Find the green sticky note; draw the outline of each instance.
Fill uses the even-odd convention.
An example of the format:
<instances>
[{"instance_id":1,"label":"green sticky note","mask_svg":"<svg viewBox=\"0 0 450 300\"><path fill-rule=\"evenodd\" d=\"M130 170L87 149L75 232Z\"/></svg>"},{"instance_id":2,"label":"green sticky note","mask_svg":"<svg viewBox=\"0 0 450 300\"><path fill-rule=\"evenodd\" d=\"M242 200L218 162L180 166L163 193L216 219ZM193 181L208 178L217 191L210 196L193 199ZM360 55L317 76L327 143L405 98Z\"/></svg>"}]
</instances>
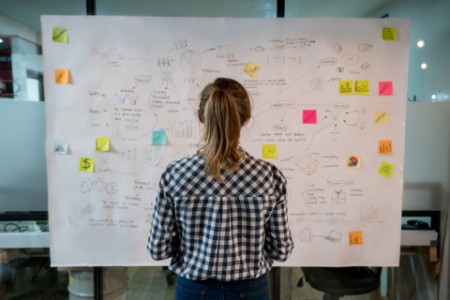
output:
<instances>
[{"instance_id":1,"label":"green sticky note","mask_svg":"<svg viewBox=\"0 0 450 300\"><path fill-rule=\"evenodd\" d=\"M79 167L79 171L88 172L93 172L94 170L94 160L93 158L85 157L81 157L80 160Z\"/></svg>"},{"instance_id":2,"label":"green sticky note","mask_svg":"<svg viewBox=\"0 0 450 300\"><path fill-rule=\"evenodd\" d=\"M166 145L167 141L166 132L165 130L156 130L152 131L152 144L155 145Z\"/></svg>"},{"instance_id":3,"label":"green sticky note","mask_svg":"<svg viewBox=\"0 0 450 300\"><path fill-rule=\"evenodd\" d=\"M391 178L393 175L394 169L394 165L390 163L383 161L380 166L377 173L387 178Z\"/></svg>"},{"instance_id":4,"label":"green sticky note","mask_svg":"<svg viewBox=\"0 0 450 300\"><path fill-rule=\"evenodd\" d=\"M57 42L67 44L68 42L68 30L64 28L55 27L53 30L52 40L55 42Z\"/></svg>"},{"instance_id":5,"label":"green sticky note","mask_svg":"<svg viewBox=\"0 0 450 300\"><path fill-rule=\"evenodd\" d=\"M110 142L109 137L97 137L96 140L96 151L105 152L111 151L110 150Z\"/></svg>"},{"instance_id":6,"label":"green sticky note","mask_svg":"<svg viewBox=\"0 0 450 300\"><path fill-rule=\"evenodd\" d=\"M276 145L272 144L265 144L267 145L263 145L262 152L262 156L263 158L267 158L272 159L277 158L277 150Z\"/></svg>"}]
</instances>

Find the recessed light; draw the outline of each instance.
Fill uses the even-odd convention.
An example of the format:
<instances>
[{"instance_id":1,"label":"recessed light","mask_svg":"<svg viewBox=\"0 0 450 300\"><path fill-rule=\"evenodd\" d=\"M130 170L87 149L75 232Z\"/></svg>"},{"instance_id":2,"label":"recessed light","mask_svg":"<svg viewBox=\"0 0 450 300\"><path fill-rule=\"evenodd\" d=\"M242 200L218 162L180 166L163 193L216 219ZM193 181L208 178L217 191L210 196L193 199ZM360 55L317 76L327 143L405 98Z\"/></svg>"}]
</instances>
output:
<instances>
[{"instance_id":1,"label":"recessed light","mask_svg":"<svg viewBox=\"0 0 450 300\"><path fill-rule=\"evenodd\" d=\"M417 43L417 47L419 48L423 48L425 44L426 43L422 40L418 40Z\"/></svg>"}]
</instances>

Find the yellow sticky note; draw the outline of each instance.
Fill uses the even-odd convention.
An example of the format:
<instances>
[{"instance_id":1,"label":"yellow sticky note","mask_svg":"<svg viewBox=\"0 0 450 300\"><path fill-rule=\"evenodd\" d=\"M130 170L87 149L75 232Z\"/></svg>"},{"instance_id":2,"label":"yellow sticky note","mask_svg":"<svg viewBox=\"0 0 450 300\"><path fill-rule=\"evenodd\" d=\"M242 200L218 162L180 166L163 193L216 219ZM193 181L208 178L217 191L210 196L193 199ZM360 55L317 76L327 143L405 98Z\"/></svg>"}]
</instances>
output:
<instances>
[{"instance_id":1,"label":"yellow sticky note","mask_svg":"<svg viewBox=\"0 0 450 300\"><path fill-rule=\"evenodd\" d=\"M93 172L94 170L94 160L93 158L85 157L81 157L80 159L79 170L85 172Z\"/></svg>"},{"instance_id":2,"label":"yellow sticky note","mask_svg":"<svg viewBox=\"0 0 450 300\"><path fill-rule=\"evenodd\" d=\"M365 80L357 80L355 83L355 90L356 94L361 95L368 95L369 93L369 81Z\"/></svg>"},{"instance_id":3,"label":"yellow sticky note","mask_svg":"<svg viewBox=\"0 0 450 300\"><path fill-rule=\"evenodd\" d=\"M378 153L381 154L392 154L392 141L390 140L380 140L378 149L379 147Z\"/></svg>"},{"instance_id":4,"label":"yellow sticky note","mask_svg":"<svg viewBox=\"0 0 450 300\"><path fill-rule=\"evenodd\" d=\"M383 161L380 166L378 170L378 174L379 174L387 178L391 178L393 174L394 170L394 165L390 163Z\"/></svg>"},{"instance_id":5,"label":"yellow sticky note","mask_svg":"<svg viewBox=\"0 0 450 300\"><path fill-rule=\"evenodd\" d=\"M56 69L54 72L55 79L55 83L58 84L66 84L70 83L70 73L68 69Z\"/></svg>"},{"instance_id":6,"label":"yellow sticky note","mask_svg":"<svg viewBox=\"0 0 450 300\"><path fill-rule=\"evenodd\" d=\"M388 112L384 111L378 111L374 113L374 121L376 125L388 125L389 123L389 117Z\"/></svg>"},{"instance_id":7,"label":"yellow sticky note","mask_svg":"<svg viewBox=\"0 0 450 300\"><path fill-rule=\"evenodd\" d=\"M266 144L268 145L263 145L262 153L262 157L265 158L269 158L269 159L273 158L277 158L277 152L276 145L272 144Z\"/></svg>"},{"instance_id":8,"label":"yellow sticky note","mask_svg":"<svg viewBox=\"0 0 450 300\"><path fill-rule=\"evenodd\" d=\"M96 140L96 151L105 152L111 151L110 150L110 142L109 137L97 137Z\"/></svg>"},{"instance_id":9,"label":"yellow sticky note","mask_svg":"<svg viewBox=\"0 0 450 300\"><path fill-rule=\"evenodd\" d=\"M340 80L339 83L339 90L340 94L345 95L353 94L354 93L353 88L353 81L349 80Z\"/></svg>"},{"instance_id":10,"label":"yellow sticky note","mask_svg":"<svg viewBox=\"0 0 450 300\"><path fill-rule=\"evenodd\" d=\"M349 232L349 244L352 245L362 245L363 243L363 236L362 231L351 231L353 232Z\"/></svg>"},{"instance_id":11,"label":"yellow sticky note","mask_svg":"<svg viewBox=\"0 0 450 300\"><path fill-rule=\"evenodd\" d=\"M64 28L54 27L56 28L53 28L52 40L55 42L57 42L67 44L68 42L68 30Z\"/></svg>"},{"instance_id":12,"label":"yellow sticky note","mask_svg":"<svg viewBox=\"0 0 450 300\"><path fill-rule=\"evenodd\" d=\"M258 74L260 69L259 65L256 64L250 61L245 65L244 70L244 72L248 75L253 78L256 78Z\"/></svg>"},{"instance_id":13,"label":"yellow sticky note","mask_svg":"<svg viewBox=\"0 0 450 300\"><path fill-rule=\"evenodd\" d=\"M394 27L383 27L382 30L382 39L386 41L396 41L397 39L397 29Z\"/></svg>"}]
</instances>

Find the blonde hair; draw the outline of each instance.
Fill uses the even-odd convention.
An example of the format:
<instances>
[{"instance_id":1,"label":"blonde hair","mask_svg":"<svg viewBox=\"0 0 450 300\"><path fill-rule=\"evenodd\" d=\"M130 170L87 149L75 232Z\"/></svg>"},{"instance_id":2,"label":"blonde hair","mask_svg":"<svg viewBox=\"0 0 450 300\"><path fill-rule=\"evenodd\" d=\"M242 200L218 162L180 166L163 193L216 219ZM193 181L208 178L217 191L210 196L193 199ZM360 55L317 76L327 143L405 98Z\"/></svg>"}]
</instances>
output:
<instances>
[{"instance_id":1,"label":"blonde hair","mask_svg":"<svg viewBox=\"0 0 450 300\"><path fill-rule=\"evenodd\" d=\"M236 171L239 167L240 160L243 153L239 147L239 142L241 129L251 117L251 105L249 95L243 86L238 82L232 79L224 78L217 78L214 82L207 85L202 91L200 97L199 111L198 112L200 120L204 125L203 140L199 152L203 155L208 173L221 181L222 177L220 173L223 167L229 173Z\"/></svg>"}]
</instances>

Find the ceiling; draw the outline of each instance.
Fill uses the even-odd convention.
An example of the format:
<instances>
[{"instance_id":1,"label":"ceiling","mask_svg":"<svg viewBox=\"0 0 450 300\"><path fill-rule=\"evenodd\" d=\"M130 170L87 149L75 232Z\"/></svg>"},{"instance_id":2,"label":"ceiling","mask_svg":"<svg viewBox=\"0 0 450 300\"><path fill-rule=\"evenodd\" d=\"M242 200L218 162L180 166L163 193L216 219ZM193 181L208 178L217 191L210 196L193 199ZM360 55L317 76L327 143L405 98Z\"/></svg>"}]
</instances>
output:
<instances>
[{"instance_id":1,"label":"ceiling","mask_svg":"<svg viewBox=\"0 0 450 300\"><path fill-rule=\"evenodd\" d=\"M220 16L237 17L276 17L276 0L190 0L131 0L127 1L119 0L96 0L96 15L125 15L148 16L209 16L216 17ZM40 33L40 15L86 15L86 0L0 0L0 15L12 20L23 24ZM285 0L286 17L370 17L382 7L392 0Z\"/></svg>"}]
</instances>

